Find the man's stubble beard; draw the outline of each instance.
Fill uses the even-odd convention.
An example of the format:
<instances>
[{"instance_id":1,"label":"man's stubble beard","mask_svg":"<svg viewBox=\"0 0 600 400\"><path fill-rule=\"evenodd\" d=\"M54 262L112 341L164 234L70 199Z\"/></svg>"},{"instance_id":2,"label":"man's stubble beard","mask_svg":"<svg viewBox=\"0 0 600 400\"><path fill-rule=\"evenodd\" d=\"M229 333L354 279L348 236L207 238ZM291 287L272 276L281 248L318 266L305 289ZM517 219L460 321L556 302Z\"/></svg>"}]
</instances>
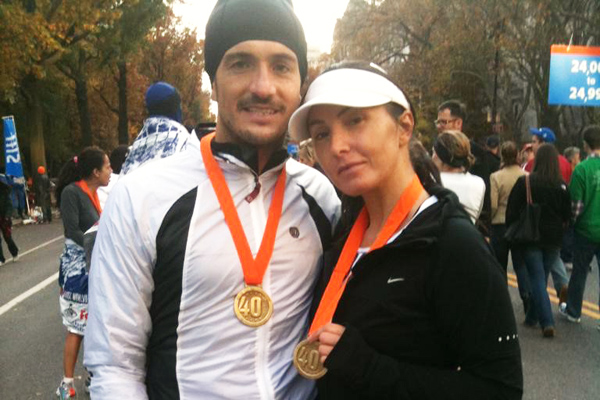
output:
<instances>
[{"instance_id":1,"label":"man's stubble beard","mask_svg":"<svg viewBox=\"0 0 600 400\"><path fill-rule=\"evenodd\" d=\"M286 126L282 127L280 132L275 135L271 135L263 136L259 134L254 134L251 130L245 129L241 126L237 126L229 119L225 117L221 117L221 122L225 129L228 133L229 141L239 144L254 147L258 149L276 149L282 147L285 137L287 131Z\"/></svg>"}]
</instances>

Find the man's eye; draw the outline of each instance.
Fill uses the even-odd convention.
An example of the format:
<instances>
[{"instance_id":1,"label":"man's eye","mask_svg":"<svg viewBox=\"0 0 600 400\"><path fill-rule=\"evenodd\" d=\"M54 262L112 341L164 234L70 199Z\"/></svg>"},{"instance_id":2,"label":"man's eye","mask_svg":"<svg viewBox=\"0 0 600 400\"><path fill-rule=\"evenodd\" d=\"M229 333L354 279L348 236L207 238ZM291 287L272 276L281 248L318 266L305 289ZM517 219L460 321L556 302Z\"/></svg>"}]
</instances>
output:
<instances>
[{"instance_id":1,"label":"man's eye","mask_svg":"<svg viewBox=\"0 0 600 400\"><path fill-rule=\"evenodd\" d=\"M241 70L249 68L250 64L249 63L245 61L240 60L233 62L230 66L230 68L234 70Z\"/></svg>"},{"instance_id":2,"label":"man's eye","mask_svg":"<svg viewBox=\"0 0 600 400\"><path fill-rule=\"evenodd\" d=\"M286 73L290 72L291 68L286 64L277 64L276 66L275 64L274 70L279 73Z\"/></svg>"}]
</instances>

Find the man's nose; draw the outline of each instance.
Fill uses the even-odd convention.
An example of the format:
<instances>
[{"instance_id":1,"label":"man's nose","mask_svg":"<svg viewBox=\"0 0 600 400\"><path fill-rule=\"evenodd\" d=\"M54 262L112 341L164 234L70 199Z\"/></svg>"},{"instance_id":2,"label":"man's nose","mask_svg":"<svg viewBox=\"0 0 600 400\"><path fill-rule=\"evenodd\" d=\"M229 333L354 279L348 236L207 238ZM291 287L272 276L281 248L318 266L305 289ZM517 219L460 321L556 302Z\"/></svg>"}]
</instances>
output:
<instances>
[{"instance_id":1,"label":"man's nose","mask_svg":"<svg viewBox=\"0 0 600 400\"><path fill-rule=\"evenodd\" d=\"M265 64L261 64L257 69L256 73L254 74L250 89L252 93L258 97L263 98L268 98L276 93L276 89L274 77L272 72L269 66Z\"/></svg>"}]
</instances>

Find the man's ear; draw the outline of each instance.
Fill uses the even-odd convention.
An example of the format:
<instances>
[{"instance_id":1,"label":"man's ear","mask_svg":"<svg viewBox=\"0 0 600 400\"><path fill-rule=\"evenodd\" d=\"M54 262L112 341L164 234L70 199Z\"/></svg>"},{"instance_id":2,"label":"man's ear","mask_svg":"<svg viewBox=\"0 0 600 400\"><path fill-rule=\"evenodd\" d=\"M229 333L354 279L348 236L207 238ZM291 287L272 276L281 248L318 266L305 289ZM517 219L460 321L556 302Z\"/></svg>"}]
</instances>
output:
<instances>
[{"instance_id":1,"label":"man's ear","mask_svg":"<svg viewBox=\"0 0 600 400\"><path fill-rule=\"evenodd\" d=\"M211 100L218 102L217 95L216 83L215 81L212 85L211 96Z\"/></svg>"},{"instance_id":2,"label":"man's ear","mask_svg":"<svg viewBox=\"0 0 600 400\"><path fill-rule=\"evenodd\" d=\"M462 118L458 118L457 120L458 128L457 130L461 132L463 132L463 120Z\"/></svg>"}]
</instances>

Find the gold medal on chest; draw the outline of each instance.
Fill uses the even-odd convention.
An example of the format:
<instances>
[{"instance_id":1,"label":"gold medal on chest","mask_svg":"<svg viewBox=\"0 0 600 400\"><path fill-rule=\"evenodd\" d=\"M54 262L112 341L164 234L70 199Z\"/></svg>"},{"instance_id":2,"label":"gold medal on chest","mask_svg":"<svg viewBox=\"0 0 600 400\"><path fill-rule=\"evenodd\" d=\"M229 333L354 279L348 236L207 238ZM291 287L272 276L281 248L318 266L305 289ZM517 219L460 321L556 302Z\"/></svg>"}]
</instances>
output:
<instances>
[{"instance_id":1,"label":"gold medal on chest","mask_svg":"<svg viewBox=\"0 0 600 400\"><path fill-rule=\"evenodd\" d=\"M251 327L258 327L266 323L270 318L273 312L273 305L272 301L266 292L259 286L247 286L237 294L234 303L234 312L238 319L244 324Z\"/></svg>"},{"instance_id":2,"label":"gold medal on chest","mask_svg":"<svg viewBox=\"0 0 600 400\"><path fill-rule=\"evenodd\" d=\"M300 375L307 379L315 380L320 378L326 374L327 370L321 362L318 348L320 344L318 341L309 342L308 340L304 340L295 347L293 358L293 363Z\"/></svg>"}]
</instances>

